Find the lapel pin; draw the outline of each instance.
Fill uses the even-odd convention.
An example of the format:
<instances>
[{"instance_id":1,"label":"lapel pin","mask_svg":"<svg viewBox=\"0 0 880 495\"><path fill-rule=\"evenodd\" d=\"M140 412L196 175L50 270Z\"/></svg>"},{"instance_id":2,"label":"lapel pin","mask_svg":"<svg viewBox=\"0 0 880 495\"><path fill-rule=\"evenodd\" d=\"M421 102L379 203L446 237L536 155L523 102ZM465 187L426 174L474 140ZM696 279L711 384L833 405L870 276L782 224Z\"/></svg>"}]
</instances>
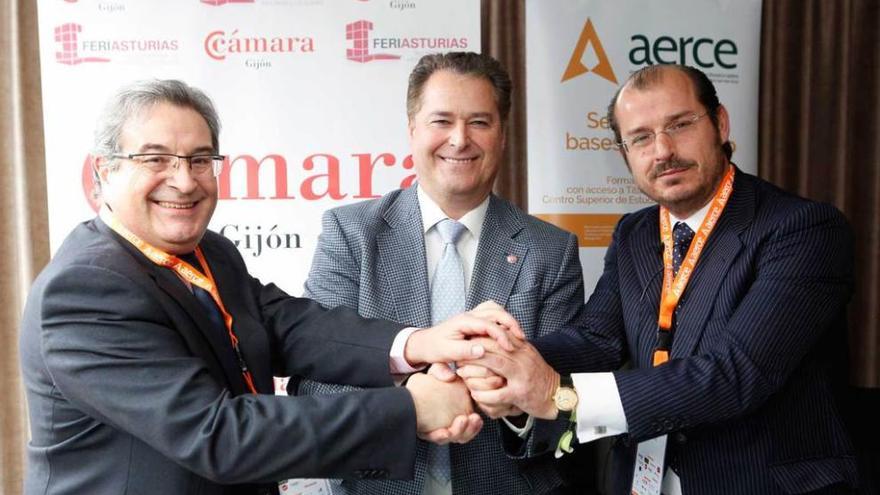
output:
<instances>
[{"instance_id":1,"label":"lapel pin","mask_svg":"<svg viewBox=\"0 0 880 495\"><path fill-rule=\"evenodd\" d=\"M513 264L517 262L518 261L518 257L515 255L508 255L506 259L509 264Z\"/></svg>"}]
</instances>

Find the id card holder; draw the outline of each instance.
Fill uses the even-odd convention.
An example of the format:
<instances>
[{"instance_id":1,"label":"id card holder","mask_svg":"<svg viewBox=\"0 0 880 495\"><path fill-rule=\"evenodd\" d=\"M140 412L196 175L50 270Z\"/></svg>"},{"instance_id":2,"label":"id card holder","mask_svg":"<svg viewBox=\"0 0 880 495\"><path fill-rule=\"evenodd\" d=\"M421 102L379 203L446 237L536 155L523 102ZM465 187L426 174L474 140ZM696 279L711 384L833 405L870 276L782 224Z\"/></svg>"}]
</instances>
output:
<instances>
[{"instance_id":1,"label":"id card holder","mask_svg":"<svg viewBox=\"0 0 880 495\"><path fill-rule=\"evenodd\" d=\"M632 483L631 495L660 495L663 481L665 452L668 436L665 435L638 443L638 445Z\"/></svg>"}]
</instances>

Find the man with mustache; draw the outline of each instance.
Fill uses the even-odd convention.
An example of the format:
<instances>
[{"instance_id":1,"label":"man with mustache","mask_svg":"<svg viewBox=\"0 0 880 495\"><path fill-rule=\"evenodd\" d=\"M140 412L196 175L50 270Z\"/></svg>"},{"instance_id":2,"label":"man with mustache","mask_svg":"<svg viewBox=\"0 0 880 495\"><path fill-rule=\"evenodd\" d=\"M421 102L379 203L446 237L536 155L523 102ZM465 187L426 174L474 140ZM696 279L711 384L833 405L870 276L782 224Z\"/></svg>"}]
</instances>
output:
<instances>
[{"instance_id":1,"label":"man with mustache","mask_svg":"<svg viewBox=\"0 0 880 495\"><path fill-rule=\"evenodd\" d=\"M411 325L428 325L449 310L448 300L457 312L491 299L518 319L527 337L536 338L573 323L584 296L576 236L528 215L491 192L501 165L511 101L511 82L506 70L491 56L468 52L452 52L422 56L410 74L407 96L408 129L417 184L373 200L330 210L324 215L323 228L304 294L326 305L352 307L364 316L390 319ZM417 457L415 478L410 481L349 480L333 488L336 494L385 495L540 495L558 488L563 481L551 455L518 460L506 456L497 440L499 429L509 428L499 421L490 421L472 442L447 448L421 443ZM335 385L304 382L300 390L315 393L345 390ZM453 288L443 267L451 259L458 284ZM447 244L443 228L456 227L459 235Z\"/></svg>"},{"instance_id":2,"label":"man with mustache","mask_svg":"<svg viewBox=\"0 0 880 495\"><path fill-rule=\"evenodd\" d=\"M545 432L539 422L532 433L539 443L565 450L570 441L584 442L615 435L611 472L613 494L855 494L858 478L853 449L835 400L836 381L846 373L832 373L846 340L846 306L852 291L852 237L845 218L834 207L796 197L740 170L733 164L728 113L707 76L693 67L649 66L632 74L609 104L609 118L623 158L640 189L659 204L622 217L606 254L604 271L577 324L512 352L491 347L485 357L458 368L478 404L493 417L521 410L540 418L571 417L571 431L560 438ZM632 369L618 369L628 360Z\"/></svg>"}]
</instances>

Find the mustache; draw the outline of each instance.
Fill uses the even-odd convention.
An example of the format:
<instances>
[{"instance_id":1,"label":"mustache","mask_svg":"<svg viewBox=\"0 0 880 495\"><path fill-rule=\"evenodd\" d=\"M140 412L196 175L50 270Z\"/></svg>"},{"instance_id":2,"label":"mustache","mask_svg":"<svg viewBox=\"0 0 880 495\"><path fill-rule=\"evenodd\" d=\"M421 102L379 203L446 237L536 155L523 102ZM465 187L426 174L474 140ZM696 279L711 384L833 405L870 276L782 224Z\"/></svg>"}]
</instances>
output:
<instances>
[{"instance_id":1,"label":"mustache","mask_svg":"<svg viewBox=\"0 0 880 495\"><path fill-rule=\"evenodd\" d=\"M651 178L655 178L668 171L674 169L684 169L696 167L697 163L691 160L673 159L657 163L650 172Z\"/></svg>"}]
</instances>

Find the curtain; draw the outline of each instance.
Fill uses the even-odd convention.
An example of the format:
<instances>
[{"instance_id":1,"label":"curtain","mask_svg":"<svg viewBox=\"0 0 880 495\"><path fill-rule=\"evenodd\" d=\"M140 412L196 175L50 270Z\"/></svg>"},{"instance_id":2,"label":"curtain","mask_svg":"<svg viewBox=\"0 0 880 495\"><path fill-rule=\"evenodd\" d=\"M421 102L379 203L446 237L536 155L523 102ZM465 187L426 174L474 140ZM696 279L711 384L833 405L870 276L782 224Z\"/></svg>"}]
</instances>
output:
<instances>
[{"instance_id":1,"label":"curtain","mask_svg":"<svg viewBox=\"0 0 880 495\"><path fill-rule=\"evenodd\" d=\"M844 0L837 2L793 0L771 0L764 3L761 52L759 171L762 177L796 194L833 204L847 216L855 232L856 289L850 308L849 356L851 384L860 387L880 388L880 230L880 58L877 51L880 46L880 4L874 0Z\"/></svg>"},{"instance_id":2,"label":"curtain","mask_svg":"<svg viewBox=\"0 0 880 495\"><path fill-rule=\"evenodd\" d=\"M21 490L24 466L24 448L27 438L26 412L18 358L18 330L20 315L29 286L36 274L48 260L48 238L39 60L38 53L36 3L30 0L1 0L0 5L0 85L0 154L3 167L0 177L0 260L0 301L0 387L3 391L3 399L0 403L0 492L7 494L18 494Z\"/></svg>"}]
</instances>

